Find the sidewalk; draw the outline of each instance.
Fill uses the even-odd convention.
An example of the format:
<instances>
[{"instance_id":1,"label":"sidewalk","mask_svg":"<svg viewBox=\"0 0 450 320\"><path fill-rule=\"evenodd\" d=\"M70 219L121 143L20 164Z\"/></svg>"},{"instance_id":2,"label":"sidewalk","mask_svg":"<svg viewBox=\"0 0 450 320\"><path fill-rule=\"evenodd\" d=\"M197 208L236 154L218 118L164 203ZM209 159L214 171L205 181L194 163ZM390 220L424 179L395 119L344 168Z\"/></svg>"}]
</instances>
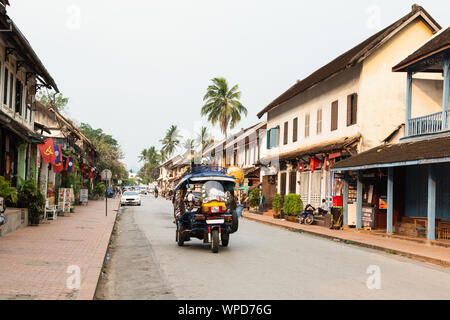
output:
<instances>
[{"instance_id":1,"label":"sidewalk","mask_svg":"<svg viewBox=\"0 0 450 320\"><path fill-rule=\"evenodd\" d=\"M56 221L50 221L35 227L28 227L0 238L0 273L2 277L0 284L0 299L73 300L88 300L93 299L116 216L119 203L118 199L108 199L108 217L105 216L105 201L90 201L87 207L77 206L74 213L65 217L58 217ZM67 273L68 266L79 266L81 273L81 285L79 290L67 289L66 281L74 273Z\"/></svg>"},{"instance_id":2,"label":"sidewalk","mask_svg":"<svg viewBox=\"0 0 450 320\"><path fill-rule=\"evenodd\" d=\"M284 228L293 231L299 231L333 240L337 240L361 246L401 255L418 260L435 264L445 267L450 267L450 249L444 247L400 239L382 237L378 235L370 234L370 232L352 229L344 230L333 230L320 226L311 225L313 226L302 225L292 222L275 219L271 216L255 214L247 212L243 212L243 217L255 221Z\"/></svg>"}]
</instances>

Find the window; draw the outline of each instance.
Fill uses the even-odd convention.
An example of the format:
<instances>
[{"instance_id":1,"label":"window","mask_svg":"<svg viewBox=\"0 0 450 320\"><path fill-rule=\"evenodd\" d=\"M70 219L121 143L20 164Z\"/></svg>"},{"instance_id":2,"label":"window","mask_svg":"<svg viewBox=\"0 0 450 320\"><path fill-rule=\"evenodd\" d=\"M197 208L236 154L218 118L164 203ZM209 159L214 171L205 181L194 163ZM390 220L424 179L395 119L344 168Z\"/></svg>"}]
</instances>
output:
<instances>
[{"instance_id":1,"label":"window","mask_svg":"<svg viewBox=\"0 0 450 320\"><path fill-rule=\"evenodd\" d=\"M23 112L22 108L23 96L23 86L20 80L17 79L16 82L16 88L15 107L15 112L20 114L21 116Z\"/></svg>"},{"instance_id":2,"label":"window","mask_svg":"<svg viewBox=\"0 0 450 320\"><path fill-rule=\"evenodd\" d=\"M32 118L32 97L28 89L26 91L26 97L25 101L26 107L25 112L25 119L29 122L31 122Z\"/></svg>"},{"instance_id":3,"label":"window","mask_svg":"<svg viewBox=\"0 0 450 320\"><path fill-rule=\"evenodd\" d=\"M357 93L350 95L347 98L347 126L355 125L357 122Z\"/></svg>"},{"instance_id":4,"label":"window","mask_svg":"<svg viewBox=\"0 0 450 320\"><path fill-rule=\"evenodd\" d=\"M296 194L297 178L297 172L295 171L291 171L289 177L289 193L292 194Z\"/></svg>"},{"instance_id":5,"label":"window","mask_svg":"<svg viewBox=\"0 0 450 320\"><path fill-rule=\"evenodd\" d=\"M287 195L286 194L286 186L287 174L286 172L282 172L281 174L280 183L280 194L283 196Z\"/></svg>"},{"instance_id":6,"label":"window","mask_svg":"<svg viewBox=\"0 0 450 320\"><path fill-rule=\"evenodd\" d=\"M287 145L288 143L288 122L285 122L284 125L284 145Z\"/></svg>"},{"instance_id":7,"label":"window","mask_svg":"<svg viewBox=\"0 0 450 320\"><path fill-rule=\"evenodd\" d=\"M293 121L293 142L297 142L298 138L298 118L295 118Z\"/></svg>"},{"instance_id":8,"label":"window","mask_svg":"<svg viewBox=\"0 0 450 320\"><path fill-rule=\"evenodd\" d=\"M7 105L8 101L8 91L9 75L9 71L7 67L5 67L4 80L4 90L3 95L4 93L3 100L3 104L6 105Z\"/></svg>"},{"instance_id":9,"label":"window","mask_svg":"<svg viewBox=\"0 0 450 320\"><path fill-rule=\"evenodd\" d=\"M334 131L338 129L338 101L336 101L332 103L331 110L331 131Z\"/></svg>"},{"instance_id":10,"label":"window","mask_svg":"<svg viewBox=\"0 0 450 320\"><path fill-rule=\"evenodd\" d=\"M279 143L279 135L280 127L278 126L276 127L271 129L267 131L267 149L269 149L278 147Z\"/></svg>"},{"instance_id":11,"label":"window","mask_svg":"<svg viewBox=\"0 0 450 320\"><path fill-rule=\"evenodd\" d=\"M307 114L305 117L305 138L309 137L310 133L310 114Z\"/></svg>"},{"instance_id":12,"label":"window","mask_svg":"<svg viewBox=\"0 0 450 320\"><path fill-rule=\"evenodd\" d=\"M320 108L317 112L317 119L316 132L318 135L322 133L322 108Z\"/></svg>"},{"instance_id":13,"label":"window","mask_svg":"<svg viewBox=\"0 0 450 320\"><path fill-rule=\"evenodd\" d=\"M12 74L10 74L9 81L9 106L12 110L13 102L13 92L14 78Z\"/></svg>"}]
</instances>

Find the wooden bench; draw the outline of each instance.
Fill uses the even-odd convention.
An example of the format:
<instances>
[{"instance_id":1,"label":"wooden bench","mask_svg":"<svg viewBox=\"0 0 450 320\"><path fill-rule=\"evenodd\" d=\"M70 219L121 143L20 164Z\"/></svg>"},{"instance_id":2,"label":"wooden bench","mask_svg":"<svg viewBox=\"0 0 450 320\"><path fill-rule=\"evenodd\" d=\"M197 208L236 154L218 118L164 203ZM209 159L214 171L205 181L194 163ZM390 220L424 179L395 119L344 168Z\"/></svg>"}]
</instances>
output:
<instances>
[{"instance_id":1,"label":"wooden bench","mask_svg":"<svg viewBox=\"0 0 450 320\"><path fill-rule=\"evenodd\" d=\"M438 226L438 240L450 240L450 221L439 221Z\"/></svg>"},{"instance_id":2,"label":"wooden bench","mask_svg":"<svg viewBox=\"0 0 450 320\"><path fill-rule=\"evenodd\" d=\"M417 233L417 237L419 237L420 232L424 232L426 238L428 230L427 231L428 221L427 219L419 218L414 218L414 221L415 229Z\"/></svg>"}]
</instances>

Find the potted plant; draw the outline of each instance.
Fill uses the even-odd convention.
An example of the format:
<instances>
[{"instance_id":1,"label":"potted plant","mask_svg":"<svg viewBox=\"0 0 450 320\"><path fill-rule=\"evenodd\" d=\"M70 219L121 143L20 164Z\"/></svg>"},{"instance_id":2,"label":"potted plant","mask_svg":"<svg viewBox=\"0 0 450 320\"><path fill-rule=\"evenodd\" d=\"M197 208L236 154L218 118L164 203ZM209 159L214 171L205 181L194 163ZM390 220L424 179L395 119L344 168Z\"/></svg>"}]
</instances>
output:
<instances>
[{"instance_id":1,"label":"potted plant","mask_svg":"<svg viewBox=\"0 0 450 320\"><path fill-rule=\"evenodd\" d=\"M280 213L282 209L283 205L283 198L281 194L275 194L274 199L272 203L273 210L274 212L273 217L276 219L280 219L281 214Z\"/></svg>"},{"instance_id":2,"label":"potted plant","mask_svg":"<svg viewBox=\"0 0 450 320\"><path fill-rule=\"evenodd\" d=\"M18 196L17 189L13 187L11 187L11 182L7 180L2 176L0 176L0 197L4 199L4 201L8 201L13 204L17 203L18 199Z\"/></svg>"},{"instance_id":3,"label":"potted plant","mask_svg":"<svg viewBox=\"0 0 450 320\"><path fill-rule=\"evenodd\" d=\"M106 187L104 183L103 182L99 182L94 186L93 193L95 197L96 200L101 200L104 198L106 191Z\"/></svg>"},{"instance_id":4,"label":"potted plant","mask_svg":"<svg viewBox=\"0 0 450 320\"><path fill-rule=\"evenodd\" d=\"M39 225L40 217L44 213L45 207L45 196L43 195L35 182L31 180L22 182L18 190L18 206L24 208L28 208L28 212L29 224L33 226Z\"/></svg>"},{"instance_id":5,"label":"potted plant","mask_svg":"<svg viewBox=\"0 0 450 320\"><path fill-rule=\"evenodd\" d=\"M251 190L249 194L249 204L250 208L259 208L261 197L261 192L259 188L254 188L256 189Z\"/></svg>"},{"instance_id":6,"label":"potted plant","mask_svg":"<svg viewBox=\"0 0 450 320\"><path fill-rule=\"evenodd\" d=\"M303 209L303 203L299 194L290 194L285 196L285 200L283 206L284 212L287 216L287 220L293 222L298 222L298 217L301 213Z\"/></svg>"}]
</instances>

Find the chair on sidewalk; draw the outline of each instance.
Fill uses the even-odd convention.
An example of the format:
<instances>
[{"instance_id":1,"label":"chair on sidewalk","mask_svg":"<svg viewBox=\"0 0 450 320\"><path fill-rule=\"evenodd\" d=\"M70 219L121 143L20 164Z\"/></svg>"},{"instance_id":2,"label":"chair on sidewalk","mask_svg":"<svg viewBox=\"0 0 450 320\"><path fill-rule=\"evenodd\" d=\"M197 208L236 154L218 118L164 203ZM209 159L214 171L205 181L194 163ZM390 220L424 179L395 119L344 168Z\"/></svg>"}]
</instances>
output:
<instances>
[{"instance_id":1,"label":"chair on sidewalk","mask_svg":"<svg viewBox=\"0 0 450 320\"><path fill-rule=\"evenodd\" d=\"M46 199L46 203L44 213L44 220L56 220L57 218L57 212L56 205L49 205L49 199ZM50 212L50 216L48 215Z\"/></svg>"}]
</instances>

